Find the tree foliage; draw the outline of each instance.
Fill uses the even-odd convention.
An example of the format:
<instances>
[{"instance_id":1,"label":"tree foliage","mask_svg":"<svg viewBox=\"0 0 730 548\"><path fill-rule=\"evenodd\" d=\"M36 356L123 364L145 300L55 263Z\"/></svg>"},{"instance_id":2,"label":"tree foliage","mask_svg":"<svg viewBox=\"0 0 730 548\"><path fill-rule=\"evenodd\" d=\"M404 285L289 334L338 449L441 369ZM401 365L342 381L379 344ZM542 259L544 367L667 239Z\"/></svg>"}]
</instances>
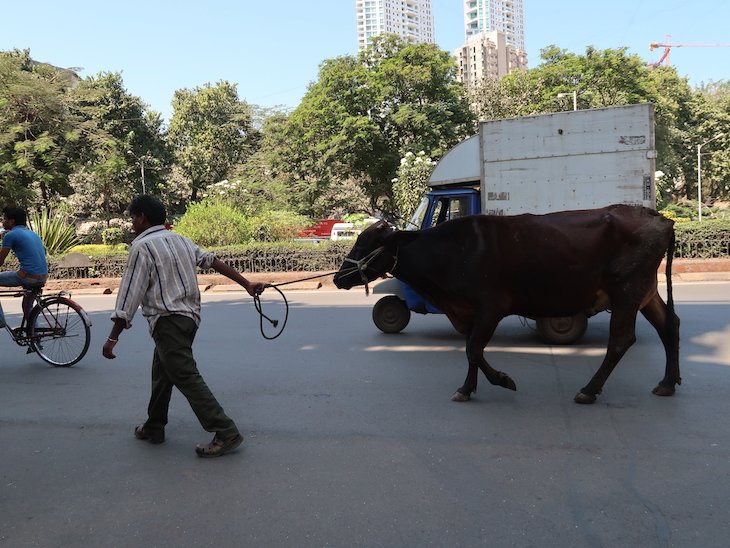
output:
<instances>
[{"instance_id":1,"label":"tree foliage","mask_svg":"<svg viewBox=\"0 0 730 548\"><path fill-rule=\"evenodd\" d=\"M430 164L401 163L402 158L438 159L454 145L476 131L475 120L531 115L571 109L574 90L580 110L649 101L655 105L657 168L664 174L657 179L662 201L697 201L697 146L702 145L702 196L706 204L730 199L730 82L711 82L694 89L671 67L648 68L641 59L622 48L600 50L589 46L581 55L552 46L543 49L539 67L516 71L500 79L488 79L467 95L456 79L456 65L451 55L431 44L415 44L393 35L383 35L362 53L323 60L317 78L294 111L261 108L239 99L236 86L225 81L175 92L173 117L167 129L160 115L126 90L120 73L104 72L82 79L72 71L33 61L28 50L0 51L0 201L39 211L53 206L78 216L108 217L121 214L134 194L144 191L162 196L173 214L183 213L189 204L225 189L218 202L249 218L269 212L272 219L295 223L283 210L317 219L363 211L407 215L422 192Z\"/></svg>"},{"instance_id":2,"label":"tree foliage","mask_svg":"<svg viewBox=\"0 0 730 548\"><path fill-rule=\"evenodd\" d=\"M132 196L145 192L155 193L169 170L171 159L164 137L161 115L147 111L147 106L140 98L127 93L120 73L101 73L78 82L69 95L70 116L82 130L83 142L86 148L82 164L72 180L75 192L74 203L78 212L89 215L113 214L124 210Z\"/></svg>"},{"instance_id":3,"label":"tree foliage","mask_svg":"<svg viewBox=\"0 0 730 548\"><path fill-rule=\"evenodd\" d=\"M75 144L79 138L79 132L69 122L65 115L67 109L66 92L71 85L70 80L52 67L33 62L28 51L0 52L0 199L6 202L13 202L25 207L37 202L47 206L57 195L67 195L70 191L67 180L75 155Z\"/></svg>"},{"instance_id":4,"label":"tree foliage","mask_svg":"<svg viewBox=\"0 0 730 548\"><path fill-rule=\"evenodd\" d=\"M173 114L170 124L168 136L176 161L190 182L191 188L190 200L195 201L202 188L227 178L230 169L235 165L242 162L249 156L259 137L258 132L253 129L251 110L246 102L239 99L236 86L225 81L221 81L214 86L209 84L192 90L182 89L175 92L173 100Z\"/></svg>"},{"instance_id":5,"label":"tree foliage","mask_svg":"<svg viewBox=\"0 0 730 548\"><path fill-rule=\"evenodd\" d=\"M169 161L159 114L148 112L145 103L125 91L120 73L104 73L83 80L71 71L32 61L29 51L16 51L0 53L0 188L0 199L28 208L47 207L71 196L70 207L79 215L116 213L123 209L133 193L141 191L141 161L148 159L147 177L149 188L154 188L165 174Z\"/></svg>"},{"instance_id":6,"label":"tree foliage","mask_svg":"<svg viewBox=\"0 0 730 548\"><path fill-rule=\"evenodd\" d=\"M357 55L327 60L321 64L318 81L312 85L299 106L290 116L287 132L293 143L285 157L295 165L299 180L311 194L321 193L329 186L346 179L356 179L369 199L371 208L392 211L392 182L401 158L408 152L424 150L429 156L439 157L460 140L474 131L474 119L460 85L454 79L456 67L450 55L431 44L415 44L393 35L385 35L375 39L371 47Z\"/></svg>"},{"instance_id":7,"label":"tree foliage","mask_svg":"<svg viewBox=\"0 0 730 548\"><path fill-rule=\"evenodd\" d=\"M401 159L396 178L393 183L394 200L397 208L397 213L400 218L405 220L411 218L422 198L429 189L428 180L435 166L436 162L427 157L423 150L416 154L409 152Z\"/></svg>"}]
</instances>

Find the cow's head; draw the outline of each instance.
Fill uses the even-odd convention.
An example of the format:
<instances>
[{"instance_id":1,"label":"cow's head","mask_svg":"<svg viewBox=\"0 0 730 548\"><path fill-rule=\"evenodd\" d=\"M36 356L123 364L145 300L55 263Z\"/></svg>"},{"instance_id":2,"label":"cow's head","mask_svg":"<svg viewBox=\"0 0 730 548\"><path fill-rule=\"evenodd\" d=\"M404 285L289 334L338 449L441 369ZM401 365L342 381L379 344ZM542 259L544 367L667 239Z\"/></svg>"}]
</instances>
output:
<instances>
[{"instance_id":1,"label":"cow's head","mask_svg":"<svg viewBox=\"0 0 730 548\"><path fill-rule=\"evenodd\" d=\"M335 275L333 280L336 286L341 289L349 289L357 285L365 285L369 282L384 275L393 267L395 260L393 252L388 249L386 244L389 237L394 233L395 229L385 221L379 221L364 230L358 237L353 247L337 273Z\"/></svg>"}]
</instances>

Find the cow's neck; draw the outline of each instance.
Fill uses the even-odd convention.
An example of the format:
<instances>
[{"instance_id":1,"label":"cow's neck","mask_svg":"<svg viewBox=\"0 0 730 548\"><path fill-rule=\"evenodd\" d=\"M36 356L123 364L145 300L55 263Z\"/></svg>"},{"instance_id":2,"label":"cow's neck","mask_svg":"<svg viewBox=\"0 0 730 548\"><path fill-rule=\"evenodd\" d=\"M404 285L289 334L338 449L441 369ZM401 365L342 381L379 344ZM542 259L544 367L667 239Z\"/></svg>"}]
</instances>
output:
<instances>
[{"instance_id":1,"label":"cow's neck","mask_svg":"<svg viewBox=\"0 0 730 548\"><path fill-rule=\"evenodd\" d=\"M395 264L390 273L398 279L408 284L423 296L438 306L437 301L442 301L445 295L442 286L444 272L443 265L434 260L432 247L427 234L423 231L402 231L393 235L387 247L394 255Z\"/></svg>"}]
</instances>

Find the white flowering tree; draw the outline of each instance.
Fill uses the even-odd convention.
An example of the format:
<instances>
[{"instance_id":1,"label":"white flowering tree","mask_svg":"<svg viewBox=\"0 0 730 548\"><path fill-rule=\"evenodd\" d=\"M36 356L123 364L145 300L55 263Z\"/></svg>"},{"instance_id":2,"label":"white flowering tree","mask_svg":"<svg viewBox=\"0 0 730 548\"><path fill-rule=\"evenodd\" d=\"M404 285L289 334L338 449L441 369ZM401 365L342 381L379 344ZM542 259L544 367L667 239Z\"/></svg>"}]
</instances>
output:
<instances>
[{"instance_id":1,"label":"white flowering tree","mask_svg":"<svg viewBox=\"0 0 730 548\"><path fill-rule=\"evenodd\" d=\"M437 163L427 156L423 150L416 154L409 152L401 159L396 178L393 179L393 190L394 200L399 216L403 219L408 219L412 216L420 201L428 189L428 179Z\"/></svg>"}]
</instances>

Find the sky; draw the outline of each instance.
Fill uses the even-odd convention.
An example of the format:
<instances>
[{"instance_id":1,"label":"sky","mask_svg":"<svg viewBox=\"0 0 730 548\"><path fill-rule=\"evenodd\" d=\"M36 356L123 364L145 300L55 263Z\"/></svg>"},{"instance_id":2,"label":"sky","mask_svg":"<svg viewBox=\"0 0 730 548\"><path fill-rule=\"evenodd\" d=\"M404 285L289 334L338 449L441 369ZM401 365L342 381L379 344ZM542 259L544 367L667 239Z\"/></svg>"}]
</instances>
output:
<instances>
[{"instance_id":1,"label":"sky","mask_svg":"<svg viewBox=\"0 0 730 548\"><path fill-rule=\"evenodd\" d=\"M184 88L191 89L224 80L237 84L240 99L260 106L295 108L311 83L316 81L321 61L357 52L355 0L280 0L273 2L246 0L195 1L191 0L158 0L115 2L100 0L34 0L31 4L12 0L0 0L0 50L29 49L33 59L66 68L74 68L83 78L103 72L121 72L126 88L169 121L174 90ZM540 49L553 44L572 53L583 54L588 45L601 49L624 47L651 63L660 60L663 50L648 51L650 42L681 44L730 44L730 3L726 0L613 0L609 2L585 0L524 0L525 38L530 69L540 64ZM711 81L730 80L730 47L674 47L670 54L671 65L694 86ZM432 0L437 45L450 53L464 42L463 0Z\"/></svg>"}]
</instances>

